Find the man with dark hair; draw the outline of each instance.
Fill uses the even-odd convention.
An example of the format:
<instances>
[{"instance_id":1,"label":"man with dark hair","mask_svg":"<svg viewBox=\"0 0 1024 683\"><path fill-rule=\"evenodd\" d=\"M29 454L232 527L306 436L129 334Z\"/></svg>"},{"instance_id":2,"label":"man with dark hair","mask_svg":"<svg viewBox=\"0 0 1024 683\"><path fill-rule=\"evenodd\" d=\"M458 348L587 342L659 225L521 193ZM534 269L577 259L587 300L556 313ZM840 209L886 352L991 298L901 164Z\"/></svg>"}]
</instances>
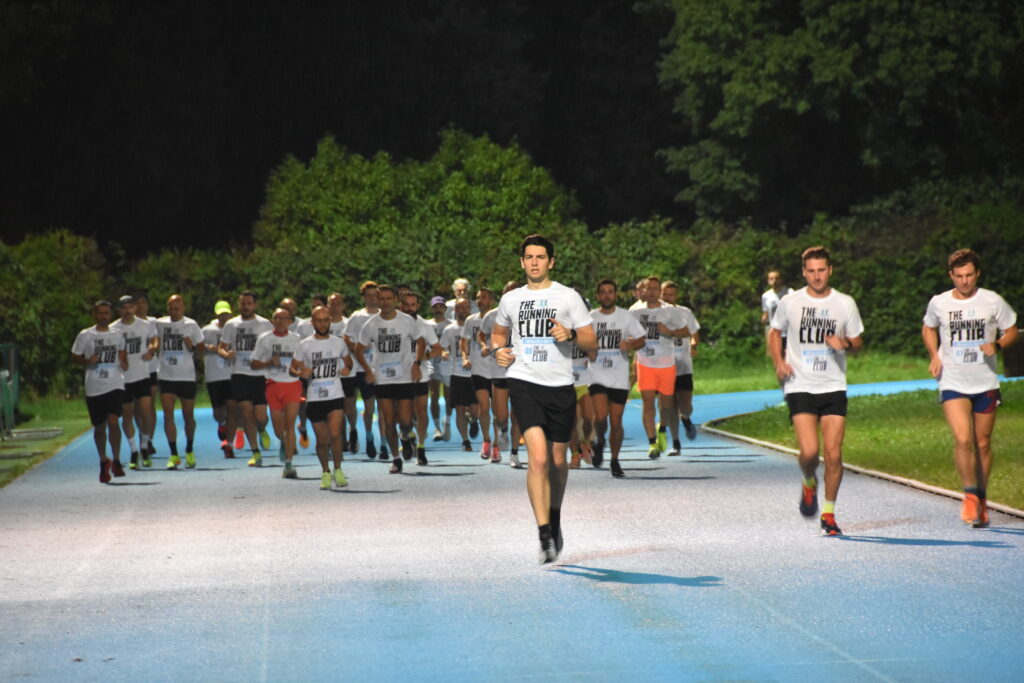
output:
<instances>
[{"instance_id":1,"label":"man with dark hair","mask_svg":"<svg viewBox=\"0 0 1024 683\"><path fill-rule=\"evenodd\" d=\"M441 358L447 361L450 369L449 384L446 393L446 403L455 413L455 422L464 452L472 450L468 429L471 408L477 403L469 367L464 366L461 355L462 330L469 315L470 303L464 296L456 300L454 308L455 318L442 332L440 342L441 350Z\"/></svg>"},{"instance_id":2,"label":"man with dark hair","mask_svg":"<svg viewBox=\"0 0 1024 683\"><path fill-rule=\"evenodd\" d=\"M447 441L450 437L450 420L453 408L449 399L450 393L451 362L443 352L439 351L438 356L433 359L429 381L430 403L430 412L434 422L435 430L433 437L433 441ZM433 320L430 322L441 349L441 340L444 330L453 322L446 317L445 299L441 296L436 296L431 299L430 304ZM445 414L443 424L441 418L440 397L443 390L445 398Z\"/></svg>"},{"instance_id":3,"label":"man with dark hair","mask_svg":"<svg viewBox=\"0 0 1024 683\"><path fill-rule=\"evenodd\" d=\"M764 327L766 355L771 356L768 340L771 328L770 323L779 302L786 295L792 291L789 287L784 284L779 270L770 270L766 276L769 289L764 292L761 297L761 307L762 311L760 320Z\"/></svg>"},{"instance_id":4,"label":"man with dark hair","mask_svg":"<svg viewBox=\"0 0 1024 683\"><path fill-rule=\"evenodd\" d=\"M123 334L110 329L110 322L113 316L113 308L109 301L99 300L92 306L94 325L79 332L71 348L71 358L74 363L85 368L85 387L86 403L93 429L94 442L100 459L99 482L110 483L112 473L118 477L126 475L119 460L120 444L120 429L117 422L122 413L124 386L122 371L128 368ZM112 458L108 458L106 454L108 435Z\"/></svg>"},{"instance_id":5,"label":"man with dark hair","mask_svg":"<svg viewBox=\"0 0 1024 683\"><path fill-rule=\"evenodd\" d=\"M439 340L434 331L434 324L419 315L420 303L420 296L410 289L403 296L401 310L419 323L421 334L425 344L425 352L421 365L421 378L414 383L413 408L417 464L425 467L428 463L425 450L426 437L429 424L428 402L430 381L432 370L432 359L440 354Z\"/></svg>"},{"instance_id":6,"label":"man with dark hair","mask_svg":"<svg viewBox=\"0 0 1024 683\"><path fill-rule=\"evenodd\" d=\"M378 301L378 284L371 280L367 280L361 284L359 291L364 301L364 308L355 311L349 318L344 337L352 355L356 359L354 380L355 390L350 393L346 391L346 397L352 401L346 405L346 413L351 421L352 413L355 409L356 391L361 395L364 407L363 416L367 457L372 460L378 456L374 441L373 427L375 407L375 388L372 383L367 382L365 373L373 359L373 349L369 347L364 350L364 358L367 365L363 366L354 351L359 343L361 329L368 319L379 312ZM347 443L350 453L358 452L358 433L354 422L351 422ZM387 446L382 436L382 448L379 459L384 460L388 459Z\"/></svg>"},{"instance_id":7,"label":"man with dark hair","mask_svg":"<svg viewBox=\"0 0 1024 683\"><path fill-rule=\"evenodd\" d=\"M777 376L782 384L799 449L799 464L803 477L799 508L804 517L813 517L818 509L816 472L819 461L819 424L825 468L825 502L820 521L823 535L842 535L835 519L834 509L842 477L842 448L847 410L846 379L847 356L858 352L862 347L863 326L854 298L829 287L832 268L829 252L823 246L807 248L802 254L803 272L807 286L783 298L776 309L769 341ZM789 339L784 353L782 342L783 334Z\"/></svg>"},{"instance_id":8,"label":"man with dark hair","mask_svg":"<svg viewBox=\"0 0 1024 683\"><path fill-rule=\"evenodd\" d=\"M204 372L205 381L218 431L220 446L225 458L234 458L232 437L235 433L238 407L231 393L231 384L230 379L234 364L220 356L219 348L224 326L231 317L231 306L227 301L219 300L214 305L215 318L202 328L205 349Z\"/></svg>"},{"instance_id":9,"label":"man with dark hair","mask_svg":"<svg viewBox=\"0 0 1024 683\"><path fill-rule=\"evenodd\" d=\"M987 488L993 461L991 442L997 408L1001 400L997 372L996 353L1018 341L1017 314L998 293L979 287L980 257L971 249L959 249L950 256L947 268L954 288L930 299L923 321L922 338L931 358L929 370L938 381L943 412L954 438L953 458L964 490L961 520L972 527L988 526Z\"/></svg>"},{"instance_id":10,"label":"man with dark hair","mask_svg":"<svg viewBox=\"0 0 1024 683\"><path fill-rule=\"evenodd\" d=\"M486 344L481 331L484 318L493 305L493 293L489 288L483 287L478 290L476 300L478 311L467 318L462 331L462 339L460 343L460 351L463 367L469 368L475 394L477 410L476 418L479 423L482 436L480 458L500 464L500 448L498 453L492 453L490 428L491 398L491 369L492 361L489 348ZM471 437L473 432L471 425Z\"/></svg>"},{"instance_id":11,"label":"man with dark hair","mask_svg":"<svg viewBox=\"0 0 1024 683\"><path fill-rule=\"evenodd\" d=\"M515 469L520 469L522 464L518 456L519 441L521 434L515 418L511 415L511 438L509 432L509 423L510 417L508 388L506 374L507 369L493 361L492 355L491 373L492 393L491 403L495 427L495 447L501 451L509 451L509 465ZM480 332L484 335L484 341L490 348L490 339L498 312L498 308L492 308L484 317ZM502 296L520 287L520 282L508 281L503 288ZM495 461L492 454L492 462L500 462L500 457Z\"/></svg>"},{"instance_id":12,"label":"man with dark hair","mask_svg":"<svg viewBox=\"0 0 1024 683\"><path fill-rule=\"evenodd\" d=\"M154 358L159 344L153 323L135 316L136 305L135 298L130 295L123 295L118 302L120 318L111 325L110 329L123 334L128 368L123 372L125 385L122 419L122 428L130 450L129 469L137 469L141 464L140 449L146 449L153 432L153 425L149 422L152 399L151 395L152 385L148 362ZM135 444L135 427L137 423L139 434L139 448Z\"/></svg>"},{"instance_id":13,"label":"man with dark hair","mask_svg":"<svg viewBox=\"0 0 1024 683\"><path fill-rule=\"evenodd\" d=\"M142 435L145 443L140 443L140 454L143 467L150 467L152 463L151 458L156 452L153 442L156 420L156 406L159 400L157 373L160 361L158 356L154 355L148 362L151 383L150 394L150 404L146 424L150 425L150 431ZM133 293L136 305L135 316L141 320L150 322L155 325L156 318L149 316L149 303L148 294L141 289ZM137 415L136 424L141 428L143 423Z\"/></svg>"},{"instance_id":14,"label":"man with dark hair","mask_svg":"<svg viewBox=\"0 0 1024 683\"><path fill-rule=\"evenodd\" d=\"M573 342L584 351L596 351L597 343L590 314L578 292L549 279L554 263L554 245L542 235L529 235L520 244L520 263L526 275L527 284L506 294L501 301L490 341L497 363L507 368L507 380L512 407L526 442L528 457L527 487L539 534L541 563L550 563L556 559L564 544L560 516L568 475L567 447L575 424L576 394L573 385L572 350Z\"/></svg>"},{"instance_id":15,"label":"man with dark hair","mask_svg":"<svg viewBox=\"0 0 1024 683\"><path fill-rule=\"evenodd\" d=\"M175 469L182 463L177 448L177 430L174 418L175 404L180 400L186 438L186 468L195 468L194 439L196 426L194 408L197 389L195 355L205 349L203 333L196 321L185 316L185 303L180 295L174 294L167 299L167 315L156 320L156 333L159 338L160 358L158 378L165 433L170 450L167 469Z\"/></svg>"},{"instance_id":16,"label":"man with dark hair","mask_svg":"<svg viewBox=\"0 0 1024 683\"><path fill-rule=\"evenodd\" d=\"M251 367L252 354L259 336L273 329L272 322L257 314L257 301L255 293L246 289L239 297L239 315L232 318L225 324L219 350L220 356L234 363L231 379L231 392L240 407L245 432L252 454L247 464L251 467L260 467L262 463L261 447L269 450L270 441L266 428L268 420L265 390L266 377L264 372Z\"/></svg>"},{"instance_id":17,"label":"man with dark hair","mask_svg":"<svg viewBox=\"0 0 1024 683\"><path fill-rule=\"evenodd\" d=\"M691 419L693 410L692 405L694 387L693 378L693 353L697 343L700 326L691 309L678 303L679 287L674 281L662 282L662 301L683 311L685 324L691 335L687 338L675 338L675 368L676 372L675 393L671 414L668 421L675 422L677 418L682 422L688 440L694 440L697 435L697 430ZM677 433L673 431L673 446L668 455L681 455L681 446Z\"/></svg>"}]
</instances>

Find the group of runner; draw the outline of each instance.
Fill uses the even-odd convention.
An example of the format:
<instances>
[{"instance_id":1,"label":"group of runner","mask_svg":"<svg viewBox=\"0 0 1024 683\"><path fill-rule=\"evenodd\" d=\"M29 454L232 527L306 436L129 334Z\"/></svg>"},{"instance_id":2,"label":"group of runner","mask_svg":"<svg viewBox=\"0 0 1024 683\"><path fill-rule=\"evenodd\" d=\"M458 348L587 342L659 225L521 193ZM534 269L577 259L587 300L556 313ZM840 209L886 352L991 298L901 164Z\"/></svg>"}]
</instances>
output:
<instances>
[{"instance_id":1,"label":"group of runner","mask_svg":"<svg viewBox=\"0 0 1024 683\"><path fill-rule=\"evenodd\" d=\"M362 398L366 456L391 461L389 472L402 473L404 461L425 466L428 422L434 420L434 441L450 440L452 413L464 451L481 434L480 457L498 464L506 451L512 467L520 468L519 445L527 447L527 486L539 532L542 562L554 561L563 545L559 513L569 470L584 462L600 467L607 446L612 476L621 477L622 416L634 379L643 401L643 422L650 458L680 454L679 427L692 440L693 357L701 329L692 311L677 304L678 285L650 276L635 284L636 303L627 311L617 306L618 285L609 279L599 281L595 293L599 306L590 311L581 293L549 279L555 246L541 235L530 235L519 246L526 283L507 282L499 297L483 286L470 301L468 280L456 279L451 300L437 295L429 301L430 320L421 316L421 297L411 289L366 281L359 288L365 306L346 318L342 294L311 297L309 319L298 318L296 301L285 298L267 319L257 314L257 294L247 290L239 296L237 316L225 300L215 304L216 318L203 328L186 315L181 296L169 297L166 316L152 320L144 294L120 297L116 323L112 304L101 300L93 306L94 325L77 335L71 357L86 368L86 399L100 461L100 482L125 474L119 459L122 428L131 450L130 468L151 466L157 398L163 407L169 469L180 467L174 411L180 401L186 436L185 467L195 467L193 412L197 385L195 357L205 357L205 377L225 458L249 442L251 467L259 467L269 446L268 420L277 436L283 477L295 478L296 425L301 447L308 446L307 423L313 425L324 490L348 484L341 467L344 451L358 452L357 394ZM841 480L846 407L846 357L861 350L863 326L854 299L829 287L832 262L827 249L814 246L801 254L806 287L775 298L767 341L789 409L800 450L801 514L818 514L817 469L821 450L825 467L825 500L820 518L823 534L838 535L834 507ZM976 527L987 524L985 489L992 463L990 438L999 397L994 354L1016 340L1015 313L997 294L977 287L980 262L974 251L960 250L951 255L948 268L955 287L930 302L922 330L955 443L954 457L965 486L962 520ZM376 409L381 449L376 449L373 426Z\"/></svg>"}]
</instances>

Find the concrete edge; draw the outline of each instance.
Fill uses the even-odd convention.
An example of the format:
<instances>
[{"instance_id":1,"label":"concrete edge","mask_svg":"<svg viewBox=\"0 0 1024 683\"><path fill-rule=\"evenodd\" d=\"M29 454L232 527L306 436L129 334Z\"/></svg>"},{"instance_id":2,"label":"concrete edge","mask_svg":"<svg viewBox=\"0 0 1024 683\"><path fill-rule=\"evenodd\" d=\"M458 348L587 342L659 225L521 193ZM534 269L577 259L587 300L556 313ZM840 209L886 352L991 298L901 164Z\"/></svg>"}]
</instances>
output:
<instances>
[{"instance_id":1,"label":"concrete edge","mask_svg":"<svg viewBox=\"0 0 1024 683\"><path fill-rule=\"evenodd\" d=\"M963 493L946 489L914 480L850 464L844 462L843 466L844 470L885 480L934 494L948 497L959 500L963 500ZM754 413L749 412L718 418L698 427L701 430L719 436L767 448L785 453L795 457L799 454L798 450L772 443L733 433L707 425L719 423L728 419ZM987 505L989 509L1020 518L1024 518L1024 511L988 500Z\"/></svg>"}]
</instances>

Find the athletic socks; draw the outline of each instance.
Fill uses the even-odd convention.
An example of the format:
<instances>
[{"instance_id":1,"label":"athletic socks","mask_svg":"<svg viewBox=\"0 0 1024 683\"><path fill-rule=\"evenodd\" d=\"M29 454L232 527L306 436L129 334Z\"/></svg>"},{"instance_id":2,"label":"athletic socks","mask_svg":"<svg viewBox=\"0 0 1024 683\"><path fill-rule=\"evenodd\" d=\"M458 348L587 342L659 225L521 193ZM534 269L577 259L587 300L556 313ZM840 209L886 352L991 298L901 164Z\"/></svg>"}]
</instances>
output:
<instances>
[{"instance_id":1,"label":"athletic socks","mask_svg":"<svg viewBox=\"0 0 1024 683\"><path fill-rule=\"evenodd\" d=\"M825 500L822 509L822 514L834 514L835 505L835 501L831 501Z\"/></svg>"},{"instance_id":2,"label":"athletic socks","mask_svg":"<svg viewBox=\"0 0 1024 683\"><path fill-rule=\"evenodd\" d=\"M186 452L188 453L192 453L193 451L193 441L194 440L191 439L187 440Z\"/></svg>"},{"instance_id":3,"label":"athletic socks","mask_svg":"<svg viewBox=\"0 0 1024 683\"><path fill-rule=\"evenodd\" d=\"M549 524L539 525L538 530L539 534L539 538L542 542L550 539L553 537L552 532L552 527L550 523Z\"/></svg>"},{"instance_id":4,"label":"athletic socks","mask_svg":"<svg viewBox=\"0 0 1024 683\"><path fill-rule=\"evenodd\" d=\"M170 450L170 454L175 456L178 455L177 446L176 441L168 440Z\"/></svg>"},{"instance_id":5,"label":"athletic socks","mask_svg":"<svg viewBox=\"0 0 1024 683\"><path fill-rule=\"evenodd\" d=\"M674 438L673 443L673 449L677 451L681 451L681 444L680 440Z\"/></svg>"},{"instance_id":6,"label":"athletic socks","mask_svg":"<svg viewBox=\"0 0 1024 683\"><path fill-rule=\"evenodd\" d=\"M655 445L657 438L658 437L650 437L649 440L649 445Z\"/></svg>"},{"instance_id":7,"label":"athletic socks","mask_svg":"<svg viewBox=\"0 0 1024 683\"><path fill-rule=\"evenodd\" d=\"M816 487L817 483L816 479L812 477L812 478L803 478L803 484L807 487L812 489Z\"/></svg>"},{"instance_id":8,"label":"athletic socks","mask_svg":"<svg viewBox=\"0 0 1024 683\"><path fill-rule=\"evenodd\" d=\"M560 528L560 509L551 508L549 511L550 526L552 537L556 537Z\"/></svg>"}]
</instances>

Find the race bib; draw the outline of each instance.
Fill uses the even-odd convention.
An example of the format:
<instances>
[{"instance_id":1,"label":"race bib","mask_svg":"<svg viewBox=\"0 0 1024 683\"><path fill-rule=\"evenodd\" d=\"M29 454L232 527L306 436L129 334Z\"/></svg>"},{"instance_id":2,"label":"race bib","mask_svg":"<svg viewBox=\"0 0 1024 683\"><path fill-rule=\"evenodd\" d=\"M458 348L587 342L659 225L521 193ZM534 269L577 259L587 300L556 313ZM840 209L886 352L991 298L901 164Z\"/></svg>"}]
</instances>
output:
<instances>
[{"instance_id":1,"label":"race bib","mask_svg":"<svg viewBox=\"0 0 1024 683\"><path fill-rule=\"evenodd\" d=\"M382 364L380 368L381 376L385 378L393 378L398 377L401 370L401 361L391 361Z\"/></svg>"},{"instance_id":2,"label":"race bib","mask_svg":"<svg viewBox=\"0 0 1024 683\"><path fill-rule=\"evenodd\" d=\"M532 365L542 365L554 362L559 356L555 346L555 339L548 337L525 337L522 339L523 349L523 361Z\"/></svg>"},{"instance_id":3,"label":"race bib","mask_svg":"<svg viewBox=\"0 0 1024 683\"><path fill-rule=\"evenodd\" d=\"M984 360L984 355L980 348L980 342L975 341L952 342L952 349L955 363L961 365L969 365L982 363Z\"/></svg>"},{"instance_id":4,"label":"race bib","mask_svg":"<svg viewBox=\"0 0 1024 683\"><path fill-rule=\"evenodd\" d=\"M830 349L806 349L802 351L802 358L806 370L813 373L818 373L827 372L831 361L832 353Z\"/></svg>"}]
</instances>

